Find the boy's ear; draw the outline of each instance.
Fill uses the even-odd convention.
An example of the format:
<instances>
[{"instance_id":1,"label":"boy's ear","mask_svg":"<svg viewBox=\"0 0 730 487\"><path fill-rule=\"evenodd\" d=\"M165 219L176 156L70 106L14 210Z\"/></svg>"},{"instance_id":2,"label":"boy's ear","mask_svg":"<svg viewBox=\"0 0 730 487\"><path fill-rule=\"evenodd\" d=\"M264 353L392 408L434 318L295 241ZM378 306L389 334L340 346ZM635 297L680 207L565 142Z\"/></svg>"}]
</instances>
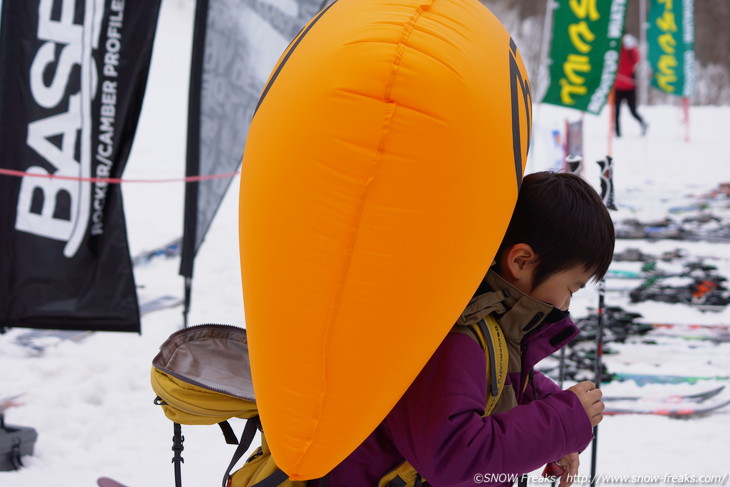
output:
<instances>
[{"instance_id":1,"label":"boy's ear","mask_svg":"<svg viewBox=\"0 0 730 487\"><path fill-rule=\"evenodd\" d=\"M518 243L509 248L504 257L504 261L502 267L508 275L507 277L514 281L532 278L533 266L537 259L537 255L531 246L525 243Z\"/></svg>"}]
</instances>

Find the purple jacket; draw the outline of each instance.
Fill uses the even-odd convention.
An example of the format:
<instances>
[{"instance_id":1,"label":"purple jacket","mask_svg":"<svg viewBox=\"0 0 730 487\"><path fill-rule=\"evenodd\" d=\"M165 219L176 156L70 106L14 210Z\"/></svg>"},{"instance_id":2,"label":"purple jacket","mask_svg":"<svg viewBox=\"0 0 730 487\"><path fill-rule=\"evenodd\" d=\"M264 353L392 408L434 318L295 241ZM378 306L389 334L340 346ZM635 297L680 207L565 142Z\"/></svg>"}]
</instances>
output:
<instances>
[{"instance_id":1,"label":"purple jacket","mask_svg":"<svg viewBox=\"0 0 730 487\"><path fill-rule=\"evenodd\" d=\"M328 475L329 487L375 487L384 475L406 459L433 487L455 487L496 484L487 482L475 482L475 476L482 474L520 474L529 472L565 455L583 450L593 437L590 422L576 395L569 391L562 391L549 379L532 368L537 362L566 344L577 334L577 329L567 317L552 323L546 318L549 313L538 313L527 326L506 326L500 321L508 341L510 363L505 392L510 388L513 402L508 410L483 417L487 391L485 353L476 340L462 333L449 333L408 390L376 430L348 457ZM509 315L524 315L517 308L534 308L536 300L510 289L505 321L510 322ZM507 395L503 391L497 411Z\"/></svg>"}]
</instances>

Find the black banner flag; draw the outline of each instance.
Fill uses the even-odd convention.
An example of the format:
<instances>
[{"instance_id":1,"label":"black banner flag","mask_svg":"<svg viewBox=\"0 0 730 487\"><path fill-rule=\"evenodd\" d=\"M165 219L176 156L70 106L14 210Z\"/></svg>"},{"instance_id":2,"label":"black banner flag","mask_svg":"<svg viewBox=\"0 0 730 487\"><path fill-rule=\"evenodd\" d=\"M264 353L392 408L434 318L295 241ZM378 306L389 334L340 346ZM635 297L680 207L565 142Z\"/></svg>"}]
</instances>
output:
<instances>
[{"instance_id":1,"label":"black banner flag","mask_svg":"<svg viewBox=\"0 0 730 487\"><path fill-rule=\"evenodd\" d=\"M198 0L197 4L191 66L187 159L187 176L222 174L234 171L240 166L249 125L263 87L278 58L298 32L329 0L297 0L293 2L281 3L256 0ZM232 179L217 178L198 182L189 182L186 187L185 218L180 275L192 278L195 257Z\"/></svg>"},{"instance_id":2,"label":"black banner flag","mask_svg":"<svg viewBox=\"0 0 730 487\"><path fill-rule=\"evenodd\" d=\"M120 187L104 179L121 177L132 144L144 93L159 9L159 0L131 3L124 0L31 0L3 2L0 35L0 166L6 173L0 175L0 326L140 332L138 303L129 253Z\"/></svg>"}]
</instances>

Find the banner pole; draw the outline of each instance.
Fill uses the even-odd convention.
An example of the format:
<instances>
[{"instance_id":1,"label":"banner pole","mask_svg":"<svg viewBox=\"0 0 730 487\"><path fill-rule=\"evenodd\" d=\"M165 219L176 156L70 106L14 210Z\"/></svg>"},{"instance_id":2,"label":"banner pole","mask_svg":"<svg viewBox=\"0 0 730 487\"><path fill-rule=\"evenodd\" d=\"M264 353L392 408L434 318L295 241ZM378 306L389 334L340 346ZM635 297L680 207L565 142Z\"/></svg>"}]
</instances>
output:
<instances>
[{"instance_id":1,"label":"banner pole","mask_svg":"<svg viewBox=\"0 0 730 487\"><path fill-rule=\"evenodd\" d=\"M536 94L535 99L541 100L542 96L540 92L545 77L544 72L549 69L547 66L547 62L549 54L551 31L552 27L553 13L555 5L554 0L546 0L546 6L545 17L543 26L542 39L537 76L534 93Z\"/></svg>"},{"instance_id":2,"label":"banner pole","mask_svg":"<svg viewBox=\"0 0 730 487\"><path fill-rule=\"evenodd\" d=\"M690 142L690 101L689 97L682 97L683 115L683 120L685 128L685 133L684 142Z\"/></svg>"},{"instance_id":3,"label":"banner pole","mask_svg":"<svg viewBox=\"0 0 730 487\"><path fill-rule=\"evenodd\" d=\"M615 117L616 109L615 105L615 101L614 90L612 89L609 94L608 100L609 110L609 117L607 145L607 155L612 157L612 145L614 133Z\"/></svg>"},{"instance_id":4,"label":"banner pole","mask_svg":"<svg viewBox=\"0 0 730 487\"><path fill-rule=\"evenodd\" d=\"M188 317L190 309L191 299L192 277L188 276L184 276L184 299L182 315L183 315L183 328L188 328Z\"/></svg>"},{"instance_id":5,"label":"banner pole","mask_svg":"<svg viewBox=\"0 0 730 487\"><path fill-rule=\"evenodd\" d=\"M648 54L647 31L648 24L647 15L647 0L640 0L640 13L639 17L640 27L640 53L641 57L639 77L639 86L640 90L639 105L649 106L648 93L648 86L649 82L648 77L649 67Z\"/></svg>"},{"instance_id":6,"label":"banner pole","mask_svg":"<svg viewBox=\"0 0 730 487\"><path fill-rule=\"evenodd\" d=\"M536 133L535 126L539 124L540 118L539 114L541 109L543 93L539 91L542 87L545 77L544 72L549 71L547 64L547 60L549 53L549 45L551 36L552 22L552 18L554 7L554 0L546 0L546 5L545 18L543 26L542 39L542 45L540 51L537 73L533 92L535 96L532 100L538 100L535 106L533 114L533 129L531 132L531 137L530 144L532 145ZM528 160L526 163L525 174L530 173L529 164L534 158L528 156Z\"/></svg>"}]
</instances>

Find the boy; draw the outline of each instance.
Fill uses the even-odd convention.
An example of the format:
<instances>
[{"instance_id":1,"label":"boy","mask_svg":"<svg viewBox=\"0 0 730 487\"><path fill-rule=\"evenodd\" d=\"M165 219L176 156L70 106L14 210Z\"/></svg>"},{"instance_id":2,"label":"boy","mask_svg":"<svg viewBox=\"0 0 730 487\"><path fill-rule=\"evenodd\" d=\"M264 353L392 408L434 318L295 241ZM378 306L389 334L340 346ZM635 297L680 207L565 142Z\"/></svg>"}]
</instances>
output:
<instances>
[{"instance_id":1,"label":"boy","mask_svg":"<svg viewBox=\"0 0 730 487\"><path fill-rule=\"evenodd\" d=\"M572 295L590 280L601 280L612 260L614 241L613 223L598 194L577 175L543 172L525 176L513 216L494 263L463 314L400 401L367 440L327 476L329 487L429 485L436 487L454 487L504 483L506 475L526 473L557 459L565 471L559 486L567 487L578 470L578 454L592 439L592 427L602 420L601 392L588 380L563 391L533 368L538 361L567 344L579 332L566 313ZM490 386L486 373L486 355L480 345L461 325L476 323L488 315L495 317L506 339L509 358L507 378L492 415L484 416ZM414 480L400 474L392 481L392 472L406 461L419 473ZM390 472L389 481L380 482Z\"/></svg>"}]
</instances>

